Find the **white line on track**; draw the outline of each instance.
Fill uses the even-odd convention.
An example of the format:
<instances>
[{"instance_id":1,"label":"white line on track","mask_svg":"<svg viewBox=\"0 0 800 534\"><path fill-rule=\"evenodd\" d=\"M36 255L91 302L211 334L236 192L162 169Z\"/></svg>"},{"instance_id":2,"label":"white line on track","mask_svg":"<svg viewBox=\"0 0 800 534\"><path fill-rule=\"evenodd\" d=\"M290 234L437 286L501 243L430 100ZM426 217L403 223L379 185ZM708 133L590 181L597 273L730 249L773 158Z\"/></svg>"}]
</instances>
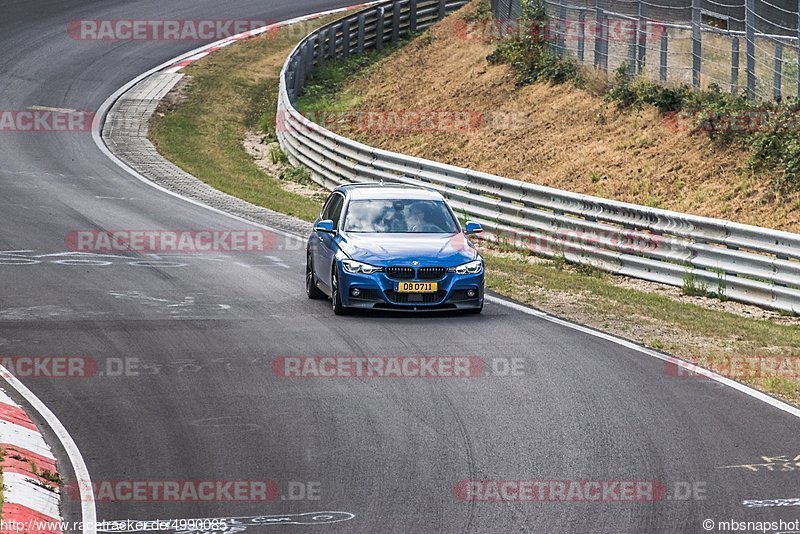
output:
<instances>
[{"instance_id":1,"label":"white line on track","mask_svg":"<svg viewBox=\"0 0 800 534\"><path fill-rule=\"evenodd\" d=\"M96 511L90 476L84 460L76 444L64 426L54 413L31 391L18 379L14 376L4 367L0 365L0 375L13 388L22 395L25 399L40 415L46 422L63 446L70 460L80 491L82 517L84 524L83 534L92 534L96 533Z\"/></svg>"}]
</instances>

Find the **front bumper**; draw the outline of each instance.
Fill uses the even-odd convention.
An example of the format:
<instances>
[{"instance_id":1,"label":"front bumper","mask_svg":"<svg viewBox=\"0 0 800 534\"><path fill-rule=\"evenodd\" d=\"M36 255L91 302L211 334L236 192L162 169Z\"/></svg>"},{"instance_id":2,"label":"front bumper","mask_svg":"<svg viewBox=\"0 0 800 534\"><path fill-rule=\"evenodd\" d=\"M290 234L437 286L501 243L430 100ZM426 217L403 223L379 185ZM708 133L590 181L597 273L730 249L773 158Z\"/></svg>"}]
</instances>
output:
<instances>
[{"instance_id":1,"label":"front bumper","mask_svg":"<svg viewBox=\"0 0 800 534\"><path fill-rule=\"evenodd\" d=\"M484 272L477 274L465 274L447 273L440 279L400 279L391 278L384 272L367 275L346 272L338 261L340 292L343 305L354 308L387 309L409 311L420 311L473 309L482 307L484 296ZM396 292L396 286L399 281L434 282L438 283L438 291L434 293L405 294ZM353 288L358 290L359 296L353 296ZM473 291L476 296L468 297L468 291Z\"/></svg>"}]
</instances>

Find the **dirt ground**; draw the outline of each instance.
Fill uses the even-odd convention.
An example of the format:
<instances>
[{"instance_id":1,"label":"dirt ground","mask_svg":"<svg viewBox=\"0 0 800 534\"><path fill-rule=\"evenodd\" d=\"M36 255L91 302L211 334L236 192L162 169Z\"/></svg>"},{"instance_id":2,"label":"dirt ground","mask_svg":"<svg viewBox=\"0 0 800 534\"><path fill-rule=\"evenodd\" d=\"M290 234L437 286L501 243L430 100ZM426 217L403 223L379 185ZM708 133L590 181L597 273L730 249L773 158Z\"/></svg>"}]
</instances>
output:
<instances>
[{"instance_id":1,"label":"dirt ground","mask_svg":"<svg viewBox=\"0 0 800 534\"><path fill-rule=\"evenodd\" d=\"M650 206L798 232L800 228L800 193L780 197L773 192L769 173L753 173L747 166L748 152L713 143L705 134L692 134L669 127L654 108L622 112L591 90L543 83L517 88L509 66L488 64L486 56L494 50L494 44L465 36L463 16L476 7L474 1L384 60L366 76L355 79L347 89L356 96L357 110L406 113L417 111L467 112L461 126L447 119L433 127L393 127L394 122L385 120L342 133L369 143L388 149L543 185Z\"/></svg>"}]
</instances>

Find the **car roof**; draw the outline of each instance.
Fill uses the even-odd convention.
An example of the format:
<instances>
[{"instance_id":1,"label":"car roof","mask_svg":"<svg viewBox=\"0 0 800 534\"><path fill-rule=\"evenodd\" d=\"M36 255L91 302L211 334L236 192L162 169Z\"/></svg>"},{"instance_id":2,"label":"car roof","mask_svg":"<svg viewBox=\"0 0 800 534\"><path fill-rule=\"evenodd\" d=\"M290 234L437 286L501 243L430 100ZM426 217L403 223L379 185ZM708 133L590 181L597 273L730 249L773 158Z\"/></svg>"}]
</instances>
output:
<instances>
[{"instance_id":1,"label":"car roof","mask_svg":"<svg viewBox=\"0 0 800 534\"><path fill-rule=\"evenodd\" d=\"M348 184L336 188L350 198L355 199L421 199L442 200L443 198L440 193L432 190L420 187L398 184L382 184L369 183L365 184Z\"/></svg>"}]
</instances>

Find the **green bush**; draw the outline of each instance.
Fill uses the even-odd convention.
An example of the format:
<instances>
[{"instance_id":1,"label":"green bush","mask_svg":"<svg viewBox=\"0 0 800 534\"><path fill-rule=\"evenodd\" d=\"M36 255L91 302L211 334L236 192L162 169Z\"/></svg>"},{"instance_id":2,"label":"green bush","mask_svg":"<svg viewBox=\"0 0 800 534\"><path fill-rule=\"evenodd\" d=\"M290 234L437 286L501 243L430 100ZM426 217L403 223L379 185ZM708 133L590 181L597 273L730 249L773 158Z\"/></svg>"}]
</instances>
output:
<instances>
[{"instance_id":1,"label":"green bush","mask_svg":"<svg viewBox=\"0 0 800 534\"><path fill-rule=\"evenodd\" d=\"M560 56L553 51L544 36L547 26L547 17L543 3L539 0L523 1L521 18L519 23L521 30L520 34L512 35L501 41L496 48L486 59L492 64L508 64L514 70L518 86L528 85L537 81L547 81L560 84L570 81L580 85L580 72L577 63L572 59Z\"/></svg>"}]
</instances>

